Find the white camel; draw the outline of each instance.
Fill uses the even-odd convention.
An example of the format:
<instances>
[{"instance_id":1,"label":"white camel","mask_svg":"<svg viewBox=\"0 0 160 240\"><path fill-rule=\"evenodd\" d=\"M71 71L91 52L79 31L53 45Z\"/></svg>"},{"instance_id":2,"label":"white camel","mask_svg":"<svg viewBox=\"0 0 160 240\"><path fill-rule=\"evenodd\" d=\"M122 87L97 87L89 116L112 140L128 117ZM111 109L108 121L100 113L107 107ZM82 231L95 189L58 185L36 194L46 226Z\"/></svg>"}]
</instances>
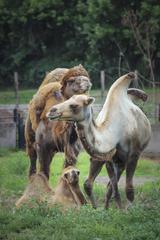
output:
<instances>
[{"instance_id":1,"label":"white camel","mask_svg":"<svg viewBox=\"0 0 160 240\"><path fill-rule=\"evenodd\" d=\"M134 199L133 177L140 154L149 142L151 134L151 128L149 120L137 105L135 105L127 91L131 81L135 79L135 73L128 73L114 82L109 91L105 102L96 120L93 119L92 108L91 104L94 100L94 98L83 95L77 95L72 97L68 100L51 108L51 109L47 116L51 119L68 120L75 121L80 138L87 152L92 156L91 161L89 177L84 184L85 189L94 207L96 206L92 191L93 183L105 162L110 179L108 190L106 196L105 206L108 207L112 192L118 207L121 207L121 202L117 183L124 169L126 169L126 192L127 198L131 203Z\"/></svg>"}]
</instances>

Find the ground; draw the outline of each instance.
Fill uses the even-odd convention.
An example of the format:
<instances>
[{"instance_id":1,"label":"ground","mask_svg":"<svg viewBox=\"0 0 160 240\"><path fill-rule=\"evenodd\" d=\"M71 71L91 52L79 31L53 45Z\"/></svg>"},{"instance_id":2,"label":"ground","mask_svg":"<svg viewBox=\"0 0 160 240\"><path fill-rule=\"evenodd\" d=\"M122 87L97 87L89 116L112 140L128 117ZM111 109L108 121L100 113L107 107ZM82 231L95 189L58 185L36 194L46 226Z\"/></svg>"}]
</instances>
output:
<instances>
[{"instance_id":1,"label":"ground","mask_svg":"<svg viewBox=\"0 0 160 240\"><path fill-rule=\"evenodd\" d=\"M27 183L28 158L24 151L12 151L1 149L0 152L0 207L0 239L9 240L39 240L43 239L48 240L52 239L57 240L65 239L70 240L99 240L103 239L112 240L156 240L160 240L160 168L160 164L151 160L140 159L138 165L135 176L135 181L147 179L144 184L136 186L134 203L132 207L126 211L125 208L121 210L116 209L113 201L108 211L103 209L106 185L102 180L106 178L106 172L105 167L101 173L100 178L103 184L96 183L94 189L96 198L99 204L96 211L89 205L82 207L80 211L71 210L63 213L59 208L48 209L45 205L38 206L33 209L28 209L24 208L17 210L14 205L16 201L22 193ZM62 170L63 160L63 154L57 154L54 159L52 164L50 184L54 187ZM81 170L80 179L80 184L83 190L83 183L88 173L89 161L89 156L85 153L81 153L77 166ZM124 207L126 203L123 185L120 190Z\"/></svg>"},{"instance_id":2,"label":"ground","mask_svg":"<svg viewBox=\"0 0 160 240\"><path fill-rule=\"evenodd\" d=\"M134 185L135 187L138 186L144 185L144 183L149 182L154 182L158 179L155 177L148 176L150 177L144 176L137 176L135 177L134 178ZM105 176L98 176L96 179L96 183L101 184L106 186L109 180L109 177ZM120 188L124 188L125 186L125 176L122 176L119 182L119 186Z\"/></svg>"}]
</instances>

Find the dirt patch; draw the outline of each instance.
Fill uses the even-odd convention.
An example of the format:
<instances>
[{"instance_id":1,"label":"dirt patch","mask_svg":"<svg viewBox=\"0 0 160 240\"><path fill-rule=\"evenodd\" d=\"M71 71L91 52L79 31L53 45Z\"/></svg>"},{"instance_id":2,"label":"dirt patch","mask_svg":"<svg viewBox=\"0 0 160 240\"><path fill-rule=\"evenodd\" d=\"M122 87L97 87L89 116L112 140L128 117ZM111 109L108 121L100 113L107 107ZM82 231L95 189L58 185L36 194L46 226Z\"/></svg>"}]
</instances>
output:
<instances>
[{"instance_id":1,"label":"dirt patch","mask_svg":"<svg viewBox=\"0 0 160 240\"><path fill-rule=\"evenodd\" d=\"M146 176L142 177L134 177L133 182L134 186L140 186L147 182L154 182L158 179L155 177L151 177ZM105 176L98 176L95 181L98 184L107 186L107 185L109 181L109 177ZM120 180L118 186L119 184L120 189L122 186L123 188L125 187L125 183L126 179L125 176L122 176Z\"/></svg>"}]
</instances>

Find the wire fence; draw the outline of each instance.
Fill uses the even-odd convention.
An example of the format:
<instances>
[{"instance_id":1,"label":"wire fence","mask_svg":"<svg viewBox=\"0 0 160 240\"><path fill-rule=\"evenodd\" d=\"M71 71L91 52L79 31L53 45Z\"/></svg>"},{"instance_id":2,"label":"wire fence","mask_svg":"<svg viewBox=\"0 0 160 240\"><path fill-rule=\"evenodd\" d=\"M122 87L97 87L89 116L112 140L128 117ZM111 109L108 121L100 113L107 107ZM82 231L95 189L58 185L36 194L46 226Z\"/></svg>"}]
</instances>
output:
<instances>
[{"instance_id":1,"label":"wire fence","mask_svg":"<svg viewBox=\"0 0 160 240\"><path fill-rule=\"evenodd\" d=\"M0 147L3 140L6 131L6 136L8 137L8 141L11 141L11 133L14 127L13 135L16 130L16 146L20 147L24 147L24 125L27 114L28 109L26 104L19 104L19 98L18 79L18 75L15 74L16 98L15 104L4 105L0 105ZM160 82L153 82L146 78L141 74L136 71L135 72L137 76L137 81L134 81L132 87L139 88L143 90L148 94L148 98L147 102L137 101L136 104L140 107L150 120L151 124L156 125L160 125ZM100 82L101 89L97 90L92 90L91 95L95 97L96 100L94 106L94 113L96 117L100 111L103 105L107 95L107 89L115 80L108 70L104 70L99 73L99 79L96 80ZM119 70L119 74L122 75L130 70L121 68ZM147 89L145 87L145 83L151 87ZM117 70L119 68L113 68L113 70ZM4 143L7 144L7 142Z\"/></svg>"},{"instance_id":2,"label":"wire fence","mask_svg":"<svg viewBox=\"0 0 160 240\"><path fill-rule=\"evenodd\" d=\"M144 76L136 70L135 71L136 77L136 81L132 81L131 87L142 89L144 91L148 94L148 98L147 102L137 101L136 102L136 103L142 110L147 116L152 124L155 124L160 123L160 82L156 81L154 82ZM115 80L115 79L111 73L112 71L115 72L119 73L119 77L126 73L131 71L130 69L114 67L110 67L109 71L105 70L101 71L99 75L100 77L101 88L101 92L99 92L99 95L93 93L93 97L94 95L96 99L97 106L95 106L95 113L97 114L98 112L101 108L106 98L106 93L105 89L110 87L111 85ZM147 88L145 87L148 86Z\"/></svg>"}]
</instances>

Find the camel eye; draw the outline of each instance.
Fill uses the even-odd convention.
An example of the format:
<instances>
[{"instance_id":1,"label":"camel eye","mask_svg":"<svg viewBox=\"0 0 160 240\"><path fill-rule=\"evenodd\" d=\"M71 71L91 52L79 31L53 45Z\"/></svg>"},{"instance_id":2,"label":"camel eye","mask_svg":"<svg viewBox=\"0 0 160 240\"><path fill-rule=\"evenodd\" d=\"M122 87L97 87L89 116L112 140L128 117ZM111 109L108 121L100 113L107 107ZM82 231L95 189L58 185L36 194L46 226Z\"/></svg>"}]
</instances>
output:
<instances>
[{"instance_id":1,"label":"camel eye","mask_svg":"<svg viewBox=\"0 0 160 240\"><path fill-rule=\"evenodd\" d=\"M77 114L78 113L80 109L78 105L76 104L71 104L70 107L73 113Z\"/></svg>"},{"instance_id":2,"label":"camel eye","mask_svg":"<svg viewBox=\"0 0 160 240\"><path fill-rule=\"evenodd\" d=\"M74 83L75 79L73 77L67 80L68 85L72 85Z\"/></svg>"},{"instance_id":3,"label":"camel eye","mask_svg":"<svg viewBox=\"0 0 160 240\"><path fill-rule=\"evenodd\" d=\"M77 171L77 175L80 175L80 171Z\"/></svg>"},{"instance_id":4,"label":"camel eye","mask_svg":"<svg viewBox=\"0 0 160 240\"><path fill-rule=\"evenodd\" d=\"M79 106L76 104L71 104L70 107L71 109L75 109Z\"/></svg>"},{"instance_id":5,"label":"camel eye","mask_svg":"<svg viewBox=\"0 0 160 240\"><path fill-rule=\"evenodd\" d=\"M71 86L73 84L74 80L72 80L68 82L68 85Z\"/></svg>"}]
</instances>

